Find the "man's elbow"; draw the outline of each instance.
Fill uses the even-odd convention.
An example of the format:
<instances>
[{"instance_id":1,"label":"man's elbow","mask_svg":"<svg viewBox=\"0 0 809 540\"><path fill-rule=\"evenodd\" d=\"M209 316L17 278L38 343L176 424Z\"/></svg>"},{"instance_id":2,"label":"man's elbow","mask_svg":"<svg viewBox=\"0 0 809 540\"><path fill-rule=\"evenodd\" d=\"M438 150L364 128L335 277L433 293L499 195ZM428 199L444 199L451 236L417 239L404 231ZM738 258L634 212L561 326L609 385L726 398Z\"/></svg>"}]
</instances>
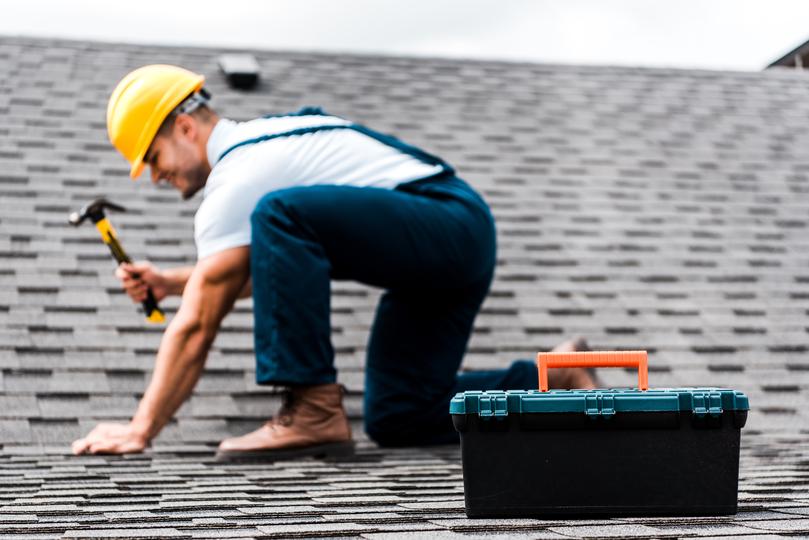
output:
<instances>
[{"instance_id":1,"label":"man's elbow","mask_svg":"<svg viewBox=\"0 0 809 540\"><path fill-rule=\"evenodd\" d=\"M196 318L181 317L177 316L165 333L172 335L182 346L186 353L195 353L190 355L182 355L189 356L195 359L204 359L214 340L217 334L218 329L218 325L210 324Z\"/></svg>"}]
</instances>

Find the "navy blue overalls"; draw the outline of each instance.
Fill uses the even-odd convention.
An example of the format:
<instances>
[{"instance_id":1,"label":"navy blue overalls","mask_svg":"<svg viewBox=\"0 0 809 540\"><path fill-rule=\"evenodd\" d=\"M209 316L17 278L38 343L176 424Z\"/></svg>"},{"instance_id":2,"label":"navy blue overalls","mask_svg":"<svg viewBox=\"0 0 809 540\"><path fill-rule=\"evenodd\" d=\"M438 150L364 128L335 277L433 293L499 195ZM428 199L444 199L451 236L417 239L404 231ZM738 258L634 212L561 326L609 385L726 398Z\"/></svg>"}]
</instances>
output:
<instances>
[{"instance_id":1,"label":"navy blue overalls","mask_svg":"<svg viewBox=\"0 0 809 540\"><path fill-rule=\"evenodd\" d=\"M457 442L448 411L449 400L456 392L468 390L531 388L537 385L537 371L533 362L517 361L505 370L458 373L475 317L489 289L495 266L496 242L494 220L485 202L446 162L419 149L358 124L326 129L353 129L430 164L441 164L444 171L434 176L402 184L393 189L323 185L288 188L271 192L262 197L252 214L251 269L255 322L254 331L258 384L309 385L335 382L334 353L330 338L330 280L353 280L386 290L378 305L367 348L364 417L366 433L381 445L394 446ZM232 148L281 136L289 136L324 128L309 128L242 142ZM325 114L318 109L307 108L295 114Z\"/></svg>"}]
</instances>

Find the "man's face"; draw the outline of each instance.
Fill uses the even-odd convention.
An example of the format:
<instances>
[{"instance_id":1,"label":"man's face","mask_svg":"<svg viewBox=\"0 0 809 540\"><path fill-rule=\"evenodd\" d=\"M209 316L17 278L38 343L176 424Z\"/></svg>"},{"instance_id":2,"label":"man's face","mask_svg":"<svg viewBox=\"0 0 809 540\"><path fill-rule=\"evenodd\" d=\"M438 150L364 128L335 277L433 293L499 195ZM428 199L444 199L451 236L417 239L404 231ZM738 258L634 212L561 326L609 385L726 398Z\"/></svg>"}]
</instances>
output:
<instances>
[{"instance_id":1,"label":"man's face","mask_svg":"<svg viewBox=\"0 0 809 540\"><path fill-rule=\"evenodd\" d=\"M166 182L179 191L185 201L190 198L205 185L210 169L205 158L201 153L200 146L195 140L197 133L194 119L187 115L180 115L175 121L170 133L157 135L145 156L144 161L149 166L152 182L156 184Z\"/></svg>"}]
</instances>

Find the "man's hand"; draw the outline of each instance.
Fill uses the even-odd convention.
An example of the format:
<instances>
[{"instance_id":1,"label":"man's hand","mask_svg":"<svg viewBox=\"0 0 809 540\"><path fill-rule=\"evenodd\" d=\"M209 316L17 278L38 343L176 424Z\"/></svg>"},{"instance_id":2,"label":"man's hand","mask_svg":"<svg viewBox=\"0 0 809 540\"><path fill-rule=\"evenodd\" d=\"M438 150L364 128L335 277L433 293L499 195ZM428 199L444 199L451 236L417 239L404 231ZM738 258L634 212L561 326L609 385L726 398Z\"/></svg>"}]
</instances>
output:
<instances>
[{"instance_id":1,"label":"man's hand","mask_svg":"<svg viewBox=\"0 0 809 540\"><path fill-rule=\"evenodd\" d=\"M137 303L145 301L147 297L147 289L151 288L155 298L158 302L167 296L169 288L169 281L157 267L148 262L138 262L136 263L121 263L115 272L116 277L120 279L125 290L132 300Z\"/></svg>"},{"instance_id":2,"label":"man's hand","mask_svg":"<svg viewBox=\"0 0 809 540\"><path fill-rule=\"evenodd\" d=\"M189 397L204 368L206 358L223 318L230 311L240 292L246 290L250 275L249 246L240 246L223 251L200 260L196 266L160 271L148 264L122 266L120 271L129 272L153 268L153 275L162 275L166 285L163 294L176 294L181 292L183 296L179 310L166 329L160 344L151 381L130 424L101 423L87 436L74 442L72 446L73 453L126 453L142 451L170 419L183 402Z\"/></svg>"},{"instance_id":3,"label":"man's hand","mask_svg":"<svg viewBox=\"0 0 809 540\"><path fill-rule=\"evenodd\" d=\"M131 424L107 423L100 423L84 438L76 440L72 445L72 450L75 455L86 454L112 454L139 453L147 446L149 441Z\"/></svg>"}]
</instances>

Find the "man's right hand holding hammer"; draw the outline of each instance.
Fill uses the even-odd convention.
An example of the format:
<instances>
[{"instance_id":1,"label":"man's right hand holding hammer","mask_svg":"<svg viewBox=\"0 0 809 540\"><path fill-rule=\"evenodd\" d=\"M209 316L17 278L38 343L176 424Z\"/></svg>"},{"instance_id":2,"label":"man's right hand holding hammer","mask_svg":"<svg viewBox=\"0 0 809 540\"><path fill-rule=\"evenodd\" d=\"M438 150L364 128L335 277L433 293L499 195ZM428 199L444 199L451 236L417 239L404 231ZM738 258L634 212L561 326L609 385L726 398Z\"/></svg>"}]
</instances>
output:
<instances>
[{"instance_id":1,"label":"man's right hand holding hammer","mask_svg":"<svg viewBox=\"0 0 809 540\"><path fill-rule=\"evenodd\" d=\"M193 266L177 268L162 271L150 262L140 261L133 263L123 263L119 265L115 272L116 277L120 280L126 292L134 302L139 303L146 299L148 290L150 287L157 302L170 295L181 295L190 275L193 270Z\"/></svg>"}]
</instances>

